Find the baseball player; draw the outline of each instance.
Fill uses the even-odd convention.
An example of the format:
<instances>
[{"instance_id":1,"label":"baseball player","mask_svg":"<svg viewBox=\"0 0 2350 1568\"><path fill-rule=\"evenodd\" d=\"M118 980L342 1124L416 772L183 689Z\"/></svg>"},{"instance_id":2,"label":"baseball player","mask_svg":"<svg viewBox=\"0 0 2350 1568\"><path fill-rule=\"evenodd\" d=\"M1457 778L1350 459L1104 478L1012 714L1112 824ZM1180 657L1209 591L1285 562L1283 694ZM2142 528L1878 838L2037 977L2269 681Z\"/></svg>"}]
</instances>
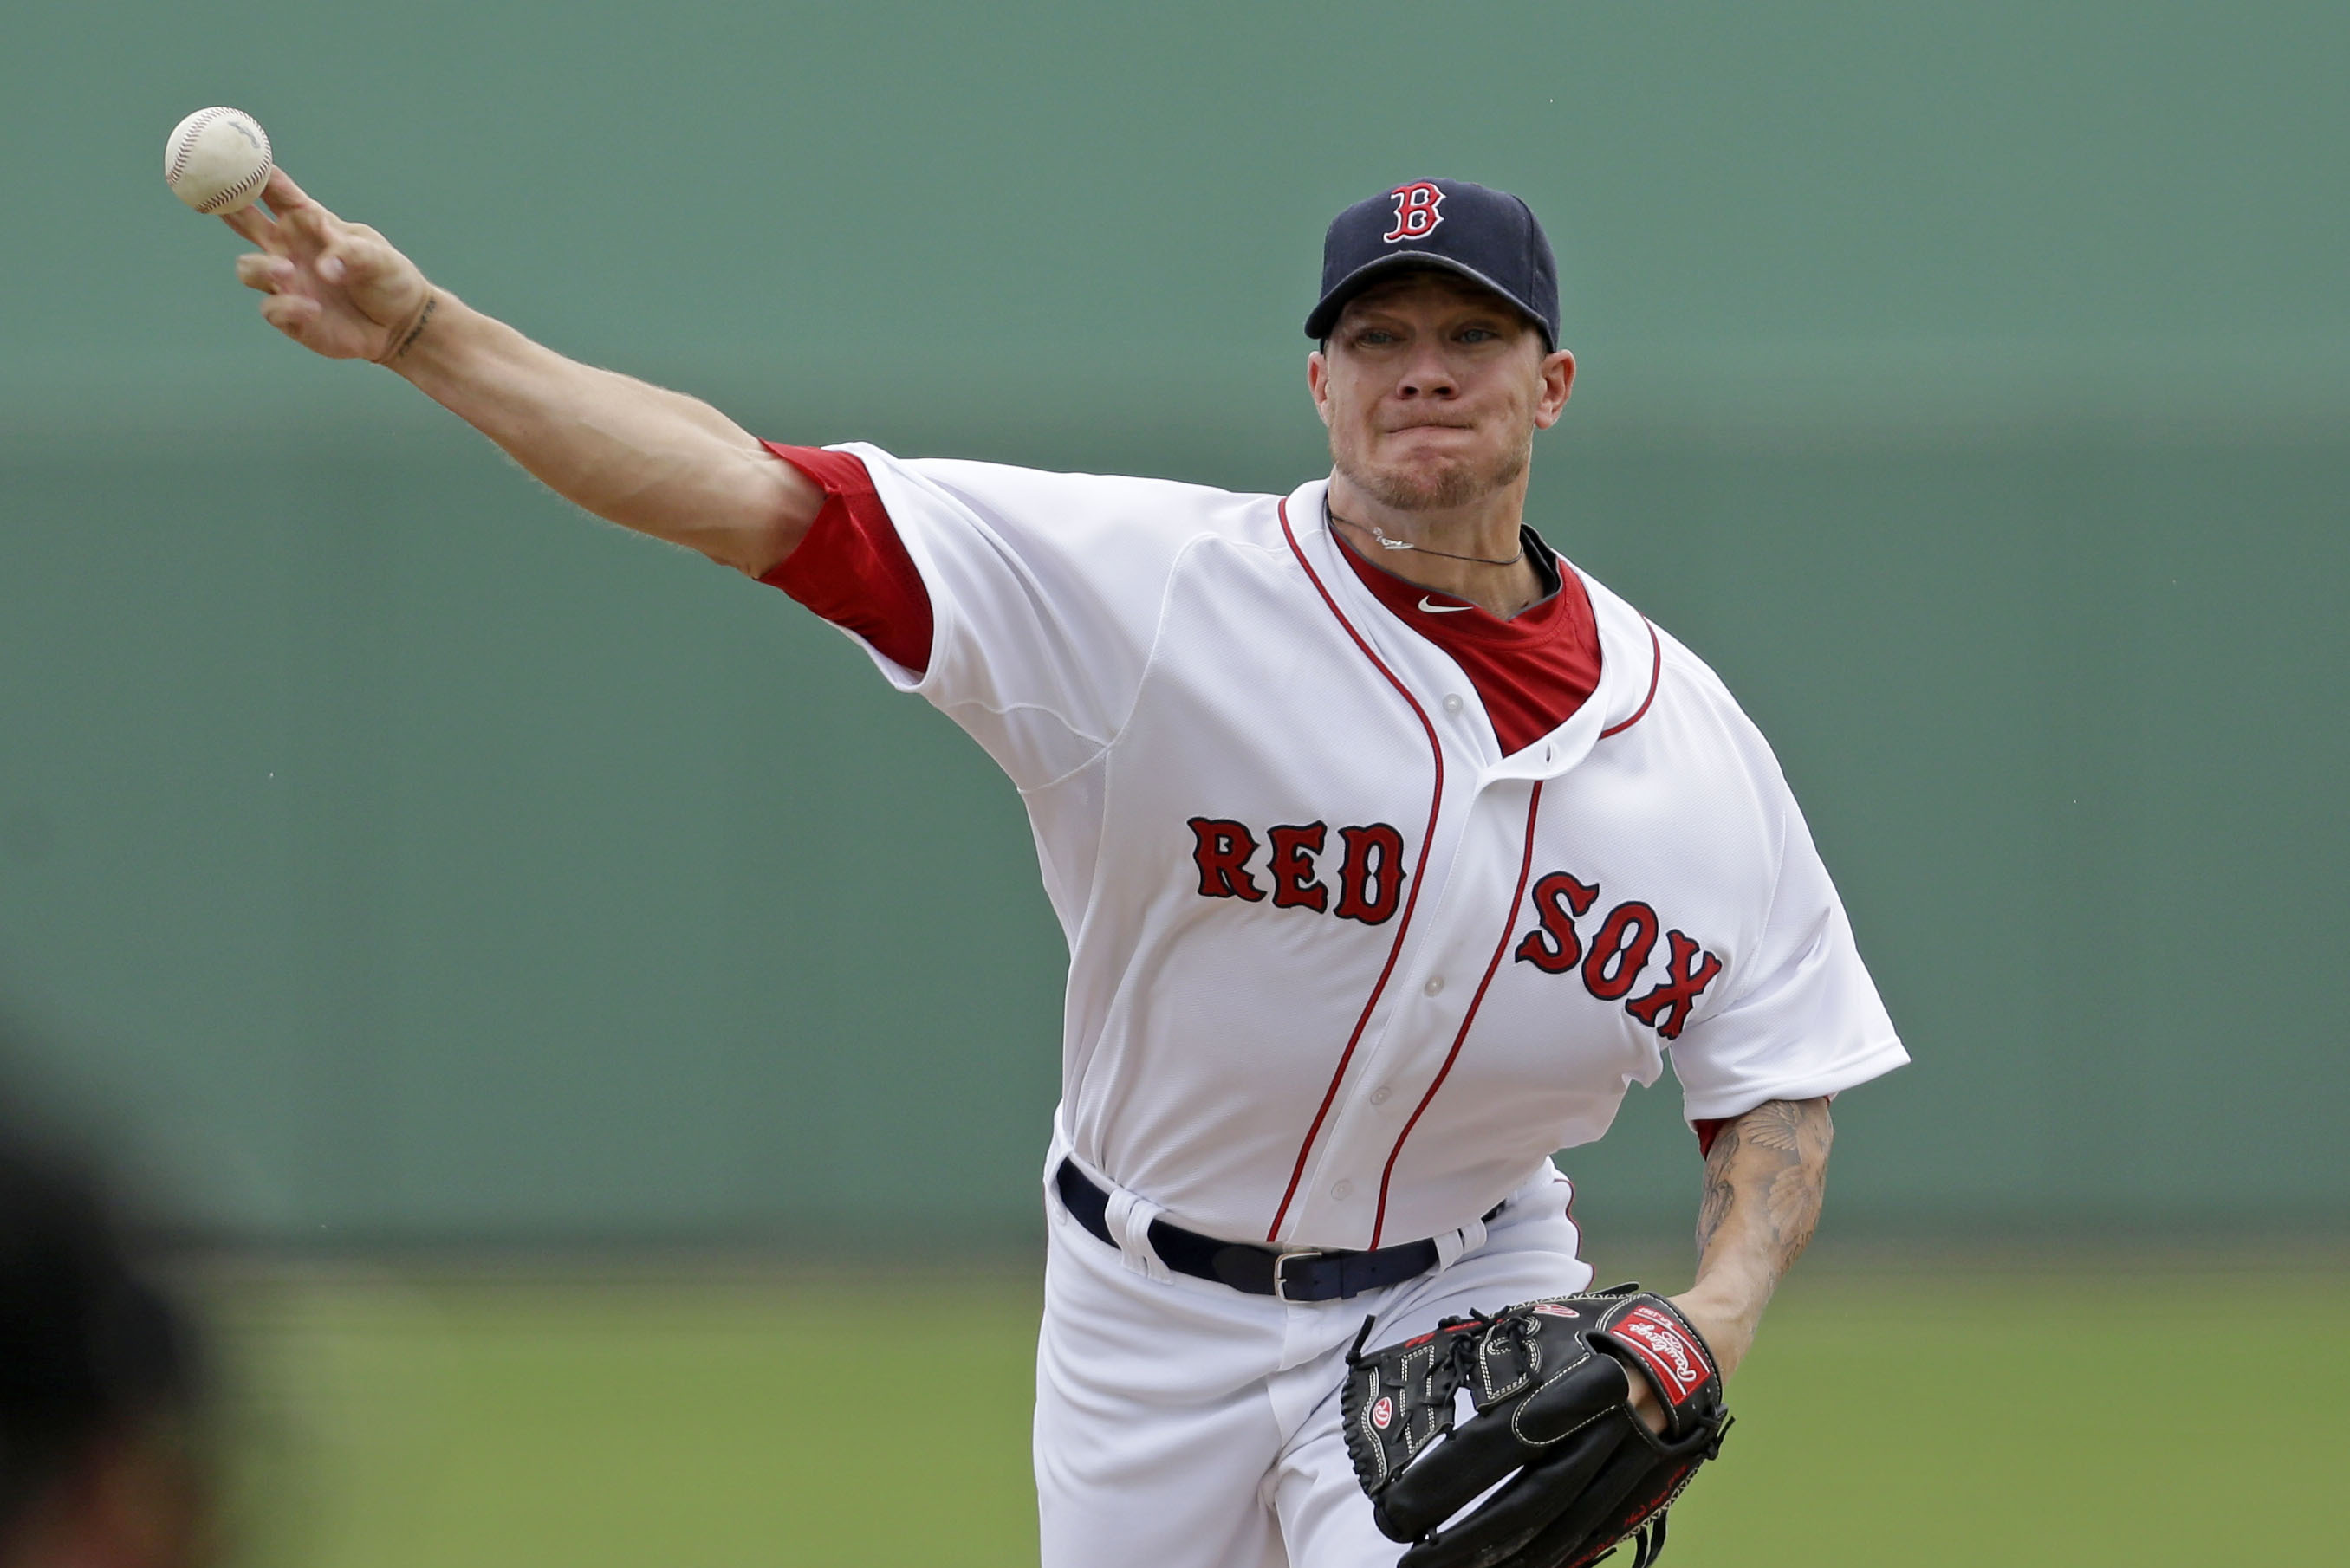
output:
<instances>
[{"instance_id":1,"label":"baseball player","mask_svg":"<svg viewBox=\"0 0 2350 1568\"><path fill-rule=\"evenodd\" d=\"M1069 954L1062 1096L1044 1178L1050 1241L1034 1434L1045 1563L1191 1568L1586 1562L1666 1502L1720 1439L1719 1392L1819 1211L1833 1096L1906 1061L1806 828L1767 745L1712 672L1682 645L1553 549L1523 518L1533 436L1561 419L1573 384L1550 246L1522 201L1468 182L1416 181L1348 208L1329 227L1306 378L1332 449L1331 472L1283 495L763 442L702 402L564 358L457 300L374 233L328 213L279 171L258 209L225 220L257 248L237 264L273 327L326 357L374 359L456 412L577 505L777 587L859 642L889 683L934 703L987 750L1022 794ZM1595 1296L1555 1150L1599 1138L1630 1084L1654 1082L1669 1051L1706 1156L1696 1282L1678 1298ZM1544 1436L1494 1475L1521 1474L1467 1540L1400 1490L1377 1450L1415 1410L1403 1459L1500 1452L1485 1434L1514 1409L1492 1369L1567 1320L1593 1402L1573 1441ZM1376 1346L1434 1345L1483 1426L1379 1394Z\"/></svg>"}]
</instances>

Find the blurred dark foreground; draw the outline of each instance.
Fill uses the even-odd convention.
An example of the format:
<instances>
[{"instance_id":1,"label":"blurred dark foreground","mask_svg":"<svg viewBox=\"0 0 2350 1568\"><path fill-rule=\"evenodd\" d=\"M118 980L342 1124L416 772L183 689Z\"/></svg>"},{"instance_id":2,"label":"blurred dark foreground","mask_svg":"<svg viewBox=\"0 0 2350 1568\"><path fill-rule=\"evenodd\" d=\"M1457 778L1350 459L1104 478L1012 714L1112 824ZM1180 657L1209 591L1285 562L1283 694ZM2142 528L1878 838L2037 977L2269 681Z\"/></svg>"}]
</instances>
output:
<instances>
[{"instance_id":1,"label":"blurred dark foreground","mask_svg":"<svg viewBox=\"0 0 2350 1568\"><path fill-rule=\"evenodd\" d=\"M201 1331L99 1167L66 1133L34 1116L23 1096L0 1097L0 1563L8 1568L185 1568L211 1558L214 1469Z\"/></svg>"}]
</instances>

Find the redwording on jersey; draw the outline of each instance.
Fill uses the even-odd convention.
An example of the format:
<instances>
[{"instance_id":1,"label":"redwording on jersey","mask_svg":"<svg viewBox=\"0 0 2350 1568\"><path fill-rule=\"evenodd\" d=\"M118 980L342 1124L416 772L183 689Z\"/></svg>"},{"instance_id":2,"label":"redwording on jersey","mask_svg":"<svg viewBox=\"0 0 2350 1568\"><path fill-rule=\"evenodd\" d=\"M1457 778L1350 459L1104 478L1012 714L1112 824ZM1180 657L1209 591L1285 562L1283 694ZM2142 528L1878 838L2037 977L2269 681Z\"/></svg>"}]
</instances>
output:
<instances>
[{"instance_id":1,"label":"redwording on jersey","mask_svg":"<svg viewBox=\"0 0 2350 1568\"><path fill-rule=\"evenodd\" d=\"M980 742L1023 793L1049 898L1069 943L1060 1125L1082 1160L1195 1231L1306 1246L1356 1247L1451 1231L1523 1184L1550 1153L1604 1133L1630 1084L1654 1082L1670 1056L1692 1118L1848 1088L1906 1060L1856 950L1840 904L1765 743L1702 662L1580 573L1599 639L1597 685L1553 731L1507 753L1464 665L1372 591L1328 531L1319 483L1282 499L1113 476L1060 475L963 462L906 462L856 447L928 595L935 628L922 669L875 650L884 676L932 702ZM1558 876L1595 891L1580 912Z\"/></svg>"},{"instance_id":2,"label":"redwording on jersey","mask_svg":"<svg viewBox=\"0 0 2350 1568\"><path fill-rule=\"evenodd\" d=\"M851 453L762 443L825 490L827 501L800 545L761 579L919 675L927 666L934 620L927 592L907 550L877 496L865 464Z\"/></svg>"},{"instance_id":3,"label":"redwording on jersey","mask_svg":"<svg viewBox=\"0 0 2350 1568\"><path fill-rule=\"evenodd\" d=\"M1721 961L1677 928L1667 931L1655 908L1639 898L1619 901L1592 923L1587 942L1575 922L1592 912L1601 889L1562 870L1535 881L1523 936L1510 950L1513 958L1551 974L1576 975L1593 999L1623 1003L1626 1012L1669 1041L1678 1038L1691 1012L1722 968ZM1201 896L1258 901L1270 892L1273 905L1379 925L1394 916L1401 898L1403 835L1386 823L1331 829L1324 823L1274 826L1265 831L1264 886L1249 868L1260 840L1246 824L1229 819L1190 818ZM1344 845L1330 882L1324 881L1323 851ZM1661 931L1669 946L1662 965L1649 963ZM1631 994L1645 974L1657 978L1653 988Z\"/></svg>"}]
</instances>

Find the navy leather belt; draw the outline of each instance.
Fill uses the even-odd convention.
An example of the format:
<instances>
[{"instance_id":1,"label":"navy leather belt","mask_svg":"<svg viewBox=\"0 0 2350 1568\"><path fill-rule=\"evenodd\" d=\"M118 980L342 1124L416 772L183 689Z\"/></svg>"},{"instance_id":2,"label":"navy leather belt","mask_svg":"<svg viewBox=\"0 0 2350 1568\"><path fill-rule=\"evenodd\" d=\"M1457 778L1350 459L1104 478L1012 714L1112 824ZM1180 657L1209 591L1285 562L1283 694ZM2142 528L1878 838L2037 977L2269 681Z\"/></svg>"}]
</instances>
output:
<instances>
[{"instance_id":1,"label":"navy leather belt","mask_svg":"<svg viewBox=\"0 0 2350 1568\"><path fill-rule=\"evenodd\" d=\"M1151 1221L1147 1235L1154 1252L1175 1272L1220 1282L1244 1293L1295 1303L1315 1303L1343 1299L1412 1279L1434 1268L1439 1255L1433 1240L1423 1240L1366 1251L1284 1251L1203 1236L1160 1219ZM1108 1195L1066 1158L1056 1169L1055 1184L1065 1208L1084 1228L1106 1244L1118 1245L1106 1221Z\"/></svg>"}]
</instances>

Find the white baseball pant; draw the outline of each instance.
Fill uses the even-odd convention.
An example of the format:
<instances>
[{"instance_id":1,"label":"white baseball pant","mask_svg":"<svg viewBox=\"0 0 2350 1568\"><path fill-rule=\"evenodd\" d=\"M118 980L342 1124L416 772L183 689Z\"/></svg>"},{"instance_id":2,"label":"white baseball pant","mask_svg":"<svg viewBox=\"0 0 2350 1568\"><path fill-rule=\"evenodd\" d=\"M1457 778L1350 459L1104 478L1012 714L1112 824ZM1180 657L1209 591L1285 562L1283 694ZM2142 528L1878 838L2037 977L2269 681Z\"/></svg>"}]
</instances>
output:
<instances>
[{"instance_id":1,"label":"white baseball pant","mask_svg":"<svg viewBox=\"0 0 2350 1568\"><path fill-rule=\"evenodd\" d=\"M1440 1317L1586 1289L1594 1274L1581 1260L1567 1179L1547 1163L1490 1220L1440 1239L1440 1266L1421 1277L1347 1300L1294 1305L1167 1271L1142 1241L1152 1210L1089 1170L1110 1196L1109 1226L1128 1240L1113 1249L1067 1215L1049 1178L1066 1148L1058 1138L1045 1170L1049 1245L1034 1438L1044 1568L1390 1568L1404 1549L1378 1532L1340 1434L1340 1391L1346 1352L1367 1314L1378 1317L1369 1343L1380 1345L1432 1328Z\"/></svg>"}]
</instances>

